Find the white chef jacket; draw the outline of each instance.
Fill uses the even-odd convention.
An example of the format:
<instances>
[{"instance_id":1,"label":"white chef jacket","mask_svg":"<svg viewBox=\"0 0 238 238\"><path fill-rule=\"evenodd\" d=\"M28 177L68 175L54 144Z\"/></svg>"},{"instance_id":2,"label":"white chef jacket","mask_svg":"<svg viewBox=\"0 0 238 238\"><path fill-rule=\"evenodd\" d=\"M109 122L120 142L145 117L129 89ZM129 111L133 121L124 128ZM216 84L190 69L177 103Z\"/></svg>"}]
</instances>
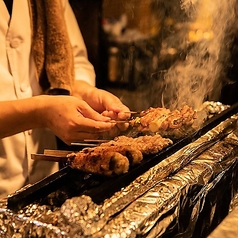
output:
<instances>
[{"instance_id":1,"label":"white chef jacket","mask_svg":"<svg viewBox=\"0 0 238 238\"><path fill-rule=\"evenodd\" d=\"M0 101L13 100L27 98L41 94L41 89L38 84L38 80L36 76L36 70L31 52L31 38L32 34L31 30L28 0L16 0L13 4L12 14L11 18L5 5L4 1L0 1L0 90ZM31 153L42 153L44 149L48 148L52 149L56 148L55 136L47 129L34 129L29 131L23 132L0 140L0 198L5 197L9 194L14 192L23 186L28 183L33 183L42 179L58 169L58 164L50 162L36 161L31 160ZM93 85L95 84L95 75L93 67L87 60L87 54L84 42L76 20L72 10L67 0L62 0L64 11L64 15L69 36L73 49L75 61L75 75L76 79L84 80Z\"/></svg>"}]
</instances>

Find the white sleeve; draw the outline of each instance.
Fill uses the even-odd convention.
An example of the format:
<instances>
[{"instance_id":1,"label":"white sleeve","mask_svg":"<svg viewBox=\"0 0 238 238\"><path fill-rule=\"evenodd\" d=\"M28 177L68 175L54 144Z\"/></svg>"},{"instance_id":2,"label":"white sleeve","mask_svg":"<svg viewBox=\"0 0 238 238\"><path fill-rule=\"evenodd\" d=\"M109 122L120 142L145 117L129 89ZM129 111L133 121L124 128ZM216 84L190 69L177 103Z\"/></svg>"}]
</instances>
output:
<instances>
[{"instance_id":1,"label":"white sleeve","mask_svg":"<svg viewBox=\"0 0 238 238\"><path fill-rule=\"evenodd\" d=\"M68 1L69 0L63 0L62 3L63 3L65 22L66 20L66 25L73 50L74 59L75 75L75 79L78 80L82 80L87 82L90 84L95 86L95 77L96 79L94 68L93 66L88 60L87 50L80 30L76 19L73 11Z\"/></svg>"}]
</instances>

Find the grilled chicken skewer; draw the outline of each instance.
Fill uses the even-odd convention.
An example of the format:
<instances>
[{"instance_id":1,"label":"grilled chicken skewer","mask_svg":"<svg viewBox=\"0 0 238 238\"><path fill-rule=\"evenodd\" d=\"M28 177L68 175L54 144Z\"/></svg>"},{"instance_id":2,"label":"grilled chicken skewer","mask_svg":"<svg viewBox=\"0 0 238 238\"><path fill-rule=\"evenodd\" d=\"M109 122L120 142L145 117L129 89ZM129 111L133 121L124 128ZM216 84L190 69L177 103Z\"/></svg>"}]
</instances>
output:
<instances>
[{"instance_id":1,"label":"grilled chicken skewer","mask_svg":"<svg viewBox=\"0 0 238 238\"><path fill-rule=\"evenodd\" d=\"M130 165L132 166L140 163L143 158L143 155L150 154L154 154L160 151L172 143L171 139L163 138L159 135L155 135L153 136L141 136L137 138L131 138L124 136L120 136L108 142L104 143L94 148L86 148L81 151L74 153L69 154L68 156L70 163L73 168L88 172L90 172L110 176L126 173L128 170Z\"/></svg>"},{"instance_id":2,"label":"grilled chicken skewer","mask_svg":"<svg viewBox=\"0 0 238 238\"><path fill-rule=\"evenodd\" d=\"M101 154L98 153L93 151L87 152L86 151L82 152L72 153L68 155L68 160L72 168L81 170L82 171L107 176L119 175L128 172L129 168L129 161L127 157L117 152L113 151L109 151L105 150L106 151L101 151Z\"/></svg>"},{"instance_id":3,"label":"grilled chicken skewer","mask_svg":"<svg viewBox=\"0 0 238 238\"><path fill-rule=\"evenodd\" d=\"M144 134L158 133L165 137L169 137L174 139L184 136L184 132L191 130L195 119L197 118L197 113L189 106L185 105L182 109L178 110L174 110L172 111L168 109L164 108L150 108L144 111L142 111L140 117L137 117L130 121L130 125L132 130L140 132Z\"/></svg>"},{"instance_id":4,"label":"grilled chicken skewer","mask_svg":"<svg viewBox=\"0 0 238 238\"><path fill-rule=\"evenodd\" d=\"M72 168L80 170L85 172L90 173L106 176L113 176L122 174L127 173L130 167L140 163L143 158L143 155L154 154L160 151L172 143L171 139L164 138L159 135L155 135L153 136L141 136L136 138L132 138L124 136L120 136L108 142L103 143L93 148L85 148L79 152L63 151L59 151L45 150L44 154L32 154L32 159L37 160L43 160L54 161L67 162Z\"/></svg>"}]
</instances>

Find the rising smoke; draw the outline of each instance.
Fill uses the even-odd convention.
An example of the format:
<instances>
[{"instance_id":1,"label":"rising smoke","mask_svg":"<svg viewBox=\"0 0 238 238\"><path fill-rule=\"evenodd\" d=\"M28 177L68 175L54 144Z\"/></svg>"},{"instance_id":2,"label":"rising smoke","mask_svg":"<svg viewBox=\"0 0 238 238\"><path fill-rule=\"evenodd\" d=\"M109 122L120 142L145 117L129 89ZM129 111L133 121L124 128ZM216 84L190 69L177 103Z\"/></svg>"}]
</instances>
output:
<instances>
[{"instance_id":1,"label":"rising smoke","mask_svg":"<svg viewBox=\"0 0 238 238\"><path fill-rule=\"evenodd\" d=\"M183 60L178 60L168 69L164 75L164 85L162 98L162 104L167 107L172 108L179 108L183 105L186 104L196 109L206 100L218 100L223 82L226 78L226 71L229 65L230 51L230 46L232 42L235 17L235 10L236 0L181 0L180 5L181 10L187 18L177 26L177 31L181 31L177 36L176 41L186 46L186 55Z\"/></svg>"}]
</instances>

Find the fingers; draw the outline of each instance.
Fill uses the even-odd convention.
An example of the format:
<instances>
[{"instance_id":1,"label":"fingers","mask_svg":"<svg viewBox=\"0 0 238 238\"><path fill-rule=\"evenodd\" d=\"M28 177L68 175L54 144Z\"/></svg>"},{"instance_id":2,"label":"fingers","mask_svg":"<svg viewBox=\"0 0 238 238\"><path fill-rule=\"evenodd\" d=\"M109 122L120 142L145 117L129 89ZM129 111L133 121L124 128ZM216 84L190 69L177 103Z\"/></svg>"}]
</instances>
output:
<instances>
[{"instance_id":1,"label":"fingers","mask_svg":"<svg viewBox=\"0 0 238 238\"><path fill-rule=\"evenodd\" d=\"M111 120L110 116L102 114L99 113L92 109L86 102L82 101L81 101L77 108L78 111L83 117L93 119L94 121L98 121L107 122Z\"/></svg>"},{"instance_id":2,"label":"fingers","mask_svg":"<svg viewBox=\"0 0 238 238\"><path fill-rule=\"evenodd\" d=\"M118 119L125 119L130 117L130 109L121 103L118 105L119 104L115 104L119 106L112 105L114 106L112 108L112 106L103 112L102 114L106 116L110 116L112 115L117 116Z\"/></svg>"},{"instance_id":3,"label":"fingers","mask_svg":"<svg viewBox=\"0 0 238 238\"><path fill-rule=\"evenodd\" d=\"M105 111L101 114L104 115L111 118L113 120L125 120L129 119L131 115L129 109L128 111L120 112L119 113L112 111ZM114 138L116 136L120 134L120 132L125 131L128 129L129 125L129 123L117 123L113 126L115 127L108 132L109 138Z\"/></svg>"},{"instance_id":4,"label":"fingers","mask_svg":"<svg viewBox=\"0 0 238 238\"><path fill-rule=\"evenodd\" d=\"M119 107L114 111L112 110L106 111L101 114L97 112L86 103L86 102L75 97L67 96L54 96L50 101L51 107L47 107L44 116L48 122L47 125L53 132L67 144L78 141L86 139L96 139L103 135L101 134L107 133L112 138L118 135L120 131L127 129L127 125L116 124L110 122L112 119L117 120L122 120L130 117L130 113L123 113ZM129 111L126 106L124 110Z\"/></svg>"},{"instance_id":5,"label":"fingers","mask_svg":"<svg viewBox=\"0 0 238 238\"><path fill-rule=\"evenodd\" d=\"M129 108L128 111L117 112L113 111L106 111L102 112L102 115L106 117L109 117L114 120L125 120L130 118L131 114Z\"/></svg>"},{"instance_id":6,"label":"fingers","mask_svg":"<svg viewBox=\"0 0 238 238\"><path fill-rule=\"evenodd\" d=\"M113 130L114 124L110 122L96 121L92 119L83 117L81 114L80 116L78 116L76 120L73 120L73 122L69 127L64 133L62 139L65 143L70 145L73 142L84 141L82 140L89 139L97 139L101 137L103 133Z\"/></svg>"},{"instance_id":7,"label":"fingers","mask_svg":"<svg viewBox=\"0 0 238 238\"><path fill-rule=\"evenodd\" d=\"M96 121L92 119L83 117L78 117L78 120L75 121L75 125L72 126L72 130L74 130L80 132L97 133L99 133L104 132L109 130L114 126L113 123L110 122Z\"/></svg>"},{"instance_id":8,"label":"fingers","mask_svg":"<svg viewBox=\"0 0 238 238\"><path fill-rule=\"evenodd\" d=\"M103 133L105 133L109 131L113 128L113 124L108 122L96 122L92 120L83 118L84 119L80 120L80 124L77 124L71 125L59 132L58 137L62 139L65 143L69 145L73 142L77 142L82 141L86 139L97 139L101 137Z\"/></svg>"},{"instance_id":9,"label":"fingers","mask_svg":"<svg viewBox=\"0 0 238 238\"><path fill-rule=\"evenodd\" d=\"M129 125L129 123L118 123L116 126L118 127L119 131L126 131L128 129Z\"/></svg>"},{"instance_id":10,"label":"fingers","mask_svg":"<svg viewBox=\"0 0 238 238\"><path fill-rule=\"evenodd\" d=\"M113 111L104 111L104 113L103 111L101 115L106 116L104 117L108 117L114 120L116 120L118 117L118 113L117 113Z\"/></svg>"},{"instance_id":11,"label":"fingers","mask_svg":"<svg viewBox=\"0 0 238 238\"><path fill-rule=\"evenodd\" d=\"M118 114L118 119L123 120L129 119L131 116L130 110L126 111L120 112Z\"/></svg>"},{"instance_id":12,"label":"fingers","mask_svg":"<svg viewBox=\"0 0 238 238\"><path fill-rule=\"evenodd\" d=\"M120 113L123 112L127 112L131 110L125 105L123 103L118 97L107 91L101 90L99 90L99 92L101 96L99 97L100 99L101 100L97 101L101 103L101 112L106 111L110 112L111 111L116 113L119 117L120 119ZM122 118L124 118L123 116Z\"/></svg>"}]
</instances>

